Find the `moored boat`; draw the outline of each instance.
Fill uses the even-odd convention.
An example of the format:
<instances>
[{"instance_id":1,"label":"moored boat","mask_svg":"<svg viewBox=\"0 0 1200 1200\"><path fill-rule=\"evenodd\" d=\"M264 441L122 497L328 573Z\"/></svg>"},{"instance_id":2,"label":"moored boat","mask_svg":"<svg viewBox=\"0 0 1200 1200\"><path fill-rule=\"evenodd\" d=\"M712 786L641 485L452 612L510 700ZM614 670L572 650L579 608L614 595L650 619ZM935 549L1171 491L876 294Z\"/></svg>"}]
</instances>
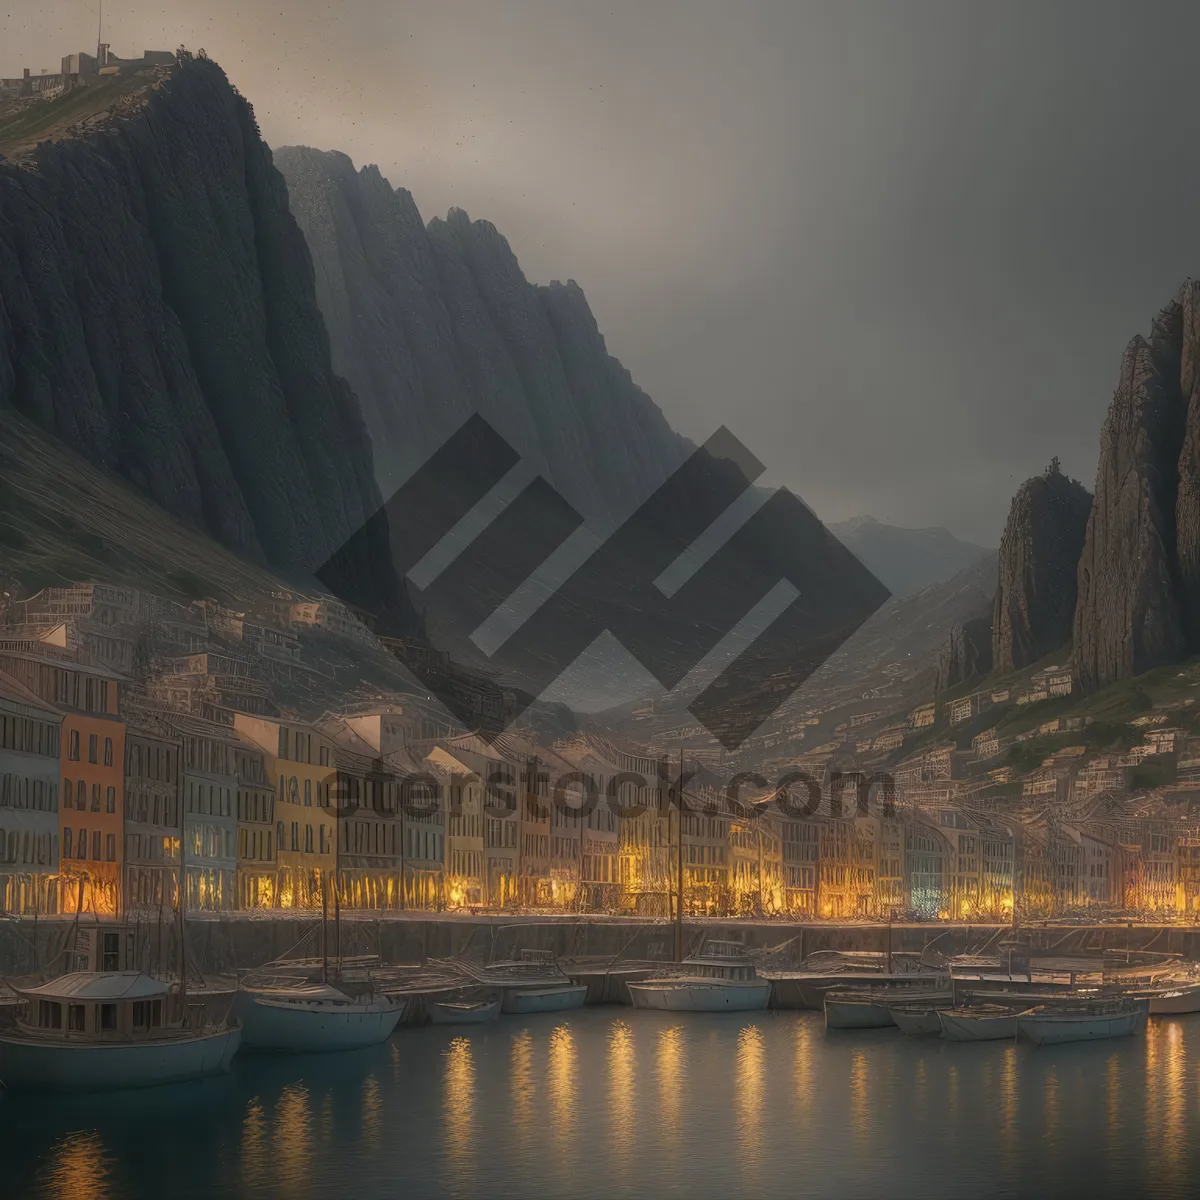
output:
<instances>
[{"instance_id":1,"label":"moored boat","mask_svg":"<svg viewBox=\"0 0 1200 1200\"><path fill-rule=\"evenodd\" d=\"M1187 981L1125 993L1131 997L1148 1001L1148 1012L1150 1016L1173 1015L1183 1015L1200 1012L1200 983Z\"/></svg>"},{"instance_id":2,"label":"moored boat","mask_svg":"<svg viewBox=\"0 0 1200 1200\"><path fill-rule=\"evenodd\" d=\"M510 988L503 993L502 1012L513 1014L551 1013L576 1009L584 1005L588 988L583 984L576 985L569 983L542 987Z\"/></svg>"},{"instance_id":3,"label":"moored boat","mask_svg":"<svg viewBox=\"0 0 1200 1200\"><path fill-rule=\"evenodd\" d=\"M904 1034L912 1036L937 1036L941 1030L939 1015L942 1008L949 1007L949 1001L939 1004L906 1001L889 1005L889 1011L893 1022Z\"/></svg>"},{"instance_id":4,"label":"moored boat","mask_svg":"<svg viewBox=\"0 0 1200 1200\"><path fill-rule=\"evenodd\" d=\"M138 971L81 971L68 974L36 987L14 989L27 1006L26 1014L0 1036L0 1079L8 1089L83 1091L134 1088L193 1080L226 1072L239 1047L242 1031L236 1024L206 1024L195 1026L168 1017L171 997L167 985Z\"/></svg>"},{"instance_id":5,"label":"moored boat","mask_svg":"<svg viewBox=\"0 0 1200 1200\"><path fill-rule=\"evenodd\" d=\"M1017 1021L1022 1008L995 1005L981 1005L954 1009L943 1009L938 1015L941 1036L945 1041L972 1042L1012 1039L1017 1037Z\"/></svg>"},{"instance_id":6,"label":"moored boat","mask_svg":"<svg viewBox=\"0 0 1200 1200\"><path fill-rule=\"evenodd\" d=\"M881 988L859 991L831 991L826 993L824 1000L825 1023L827 1029L853 1029L882 1028L897 1025L893 1010L900 1005L907 1005L911 1011L935 1009L953 1003L950 990L940 990L921 993L909 988L898 989Z\"/></svg>"},{"instance_id":7,"label":"moored boat","mask_svg":"<svg viewBox=\"0 0 1200 1200\"><path fill-rule=\"evenodd\" d=\"M434 1024L451 1025L481 1024L496 1020L501 1011L503 997L497 996L491 998L468 1000L429 1001L428 1006L430 1022Z\"/></svg>"},{"instance_id":8,"label":"moored boat","mask_svg":"<svg viewBox=\"0 0 1200 1200\"><path fill-rule=\"evenodd\" d=\"M381 1043L390 1036L403 1014L406 1002L379 996L352 997L325 983L287 988L242 989L238 997L238 1012L244 1029L243 1048L250 1050L306 1053L357 1049Z\"/></svg>"},{"instance_id":9,"label":"moored boat","mask_svg":"<svg viewBox=\"0 0 1200 1200\"><path fill-rule=\"evenodd\" d=\"M628 983L627 988L635 1008L688 1012L717 1012L758 1011L766 1008L771 994L771 982L758 976L754 964L741 943L725 940L711 940L700 953L684 959L677 974Z\"/></svg>"},{"instance_id":10,"label":"moored boat","mask_svg":"<svg viewBox=\"0 0 1200 1200\"><path fill-rule=\"evenodd\" d=\"M1148 1001L1128 999L1100 999L1057 1006L1039 1006L1021 1014L1017 1019L1018 1035L1037 1044L1056 1044L1075 1041L1098 1040L1132 1035L1144 1029L1148 1012Z\"/></svg>"}]
</instances>

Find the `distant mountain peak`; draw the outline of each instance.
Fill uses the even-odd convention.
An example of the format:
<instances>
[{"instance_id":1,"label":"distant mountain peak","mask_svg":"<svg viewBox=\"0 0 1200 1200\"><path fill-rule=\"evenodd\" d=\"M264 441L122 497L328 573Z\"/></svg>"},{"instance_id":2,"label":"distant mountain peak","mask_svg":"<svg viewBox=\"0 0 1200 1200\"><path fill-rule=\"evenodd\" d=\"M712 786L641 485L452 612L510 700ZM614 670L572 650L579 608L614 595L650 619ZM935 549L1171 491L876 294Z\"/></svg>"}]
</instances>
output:
<instances>
[{"instance_id":1,"label":"distant mountain peak","mask_svg":"<svg viewBox=\"0 0 1200 1200\"><path fill-rule=\"evenodd\" d=\"M958 539L943 527L906 528L885 523L870 515L860 515L845 521L829 523L827 528L863 562L898 599L950 578L994 551L982 546Z\"/></svg>"}]
</instances>

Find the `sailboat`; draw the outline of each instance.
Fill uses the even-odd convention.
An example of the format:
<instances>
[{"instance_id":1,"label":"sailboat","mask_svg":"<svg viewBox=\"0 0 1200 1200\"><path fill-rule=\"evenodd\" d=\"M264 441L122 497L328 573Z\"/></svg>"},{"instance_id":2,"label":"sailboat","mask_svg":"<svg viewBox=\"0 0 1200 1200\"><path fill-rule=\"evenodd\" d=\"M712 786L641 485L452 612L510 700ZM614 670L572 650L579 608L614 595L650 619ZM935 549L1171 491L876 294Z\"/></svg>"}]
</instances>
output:
<instances>
[{"instance_id":1,"label":"sailboat","mask_svg":"<svg viewBox=\"0 0 1200 1200\"><path fill-rule=\"evenodd\" d=\"M320 983L300 981L287 986L269 983L250 986L243 984L238 993L237 1009L243 1028L243 1049L303 1053L358 1049L382 1043L391 1035L404 1013L407 1001L369 993L354 996L330 984L326 941L327 907L323 880L321 933L322 955ZM335 921L340 922L340 913L335 908Z\"/></svg>"}]
</instances>

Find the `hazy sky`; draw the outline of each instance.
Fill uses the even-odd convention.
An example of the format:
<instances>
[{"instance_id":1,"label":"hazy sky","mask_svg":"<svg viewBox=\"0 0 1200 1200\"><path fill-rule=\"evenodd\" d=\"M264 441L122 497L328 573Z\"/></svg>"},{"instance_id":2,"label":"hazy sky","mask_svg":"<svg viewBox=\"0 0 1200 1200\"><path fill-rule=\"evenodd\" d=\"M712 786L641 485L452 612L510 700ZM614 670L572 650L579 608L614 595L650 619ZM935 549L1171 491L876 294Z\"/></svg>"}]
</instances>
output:
<instances>
[{"instance_id":1,"label":"hazy sky","mask_svg":"<svg viewBox=\"0 0 1200 1200\"><path fill-rule=\"evenodd\" d=\"M1194 98L1200 5L1078 3L787 3L407 2L403 0L107 0L106 39L125 56L149 48L205 47L254 104L267 141L338 148L411 190L427 219L456 204L500 227L533 280L573 277L585 288L609 346L681 430L699 441L724 422L768 465L770 482L790 484L827 520L866 512L901 525L942 524L961 536L996 545L1013 489L1054 455L1091 487L1102 421L1124 345L1200 264L1200 107ZM0 75L56 64L63 53L95 45L95 10L79 0L0 0Z\"/></svg>"}]
</instances>

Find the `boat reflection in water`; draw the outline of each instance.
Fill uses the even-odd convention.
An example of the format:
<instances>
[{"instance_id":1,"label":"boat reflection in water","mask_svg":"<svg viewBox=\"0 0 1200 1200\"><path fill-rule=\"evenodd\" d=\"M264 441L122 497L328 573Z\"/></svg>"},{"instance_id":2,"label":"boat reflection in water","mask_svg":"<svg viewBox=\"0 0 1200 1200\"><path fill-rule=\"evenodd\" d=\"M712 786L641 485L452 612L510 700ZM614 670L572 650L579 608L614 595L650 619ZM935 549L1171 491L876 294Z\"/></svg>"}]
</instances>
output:
<instances>
[{"instance_id":1,"label":"boat reflection in water","mask_svg":"<svg viewBox=\"0 0 1200 1200\"><path fill-rule=\"evenodd\" d=\"M892 1033L874 1037L826 1036L818 1013L673 1014L596 1007L544 1020L407 1031L384 1046L334 1056L239 1055L229 1075L170 1088L113 1093L105 1098L23 1096L0 1127L5 1195L96 1196L158 1194L169 1177L172 1197L361 1196L519 1195L597 1198L675 1194L699 1197L775 1193L808 1196L894 1195L897 1171L904 1176L904 1192L930 1200L999 1195L1189 1195L1200 1168L1200 1143L1187 1132L1200 1126L1200 1023L1189 1019L1150 1022L1143 1036L1108 1040L1102 1046L1007 1043L966 1047Z\"/></svg>"}]
</instances>

